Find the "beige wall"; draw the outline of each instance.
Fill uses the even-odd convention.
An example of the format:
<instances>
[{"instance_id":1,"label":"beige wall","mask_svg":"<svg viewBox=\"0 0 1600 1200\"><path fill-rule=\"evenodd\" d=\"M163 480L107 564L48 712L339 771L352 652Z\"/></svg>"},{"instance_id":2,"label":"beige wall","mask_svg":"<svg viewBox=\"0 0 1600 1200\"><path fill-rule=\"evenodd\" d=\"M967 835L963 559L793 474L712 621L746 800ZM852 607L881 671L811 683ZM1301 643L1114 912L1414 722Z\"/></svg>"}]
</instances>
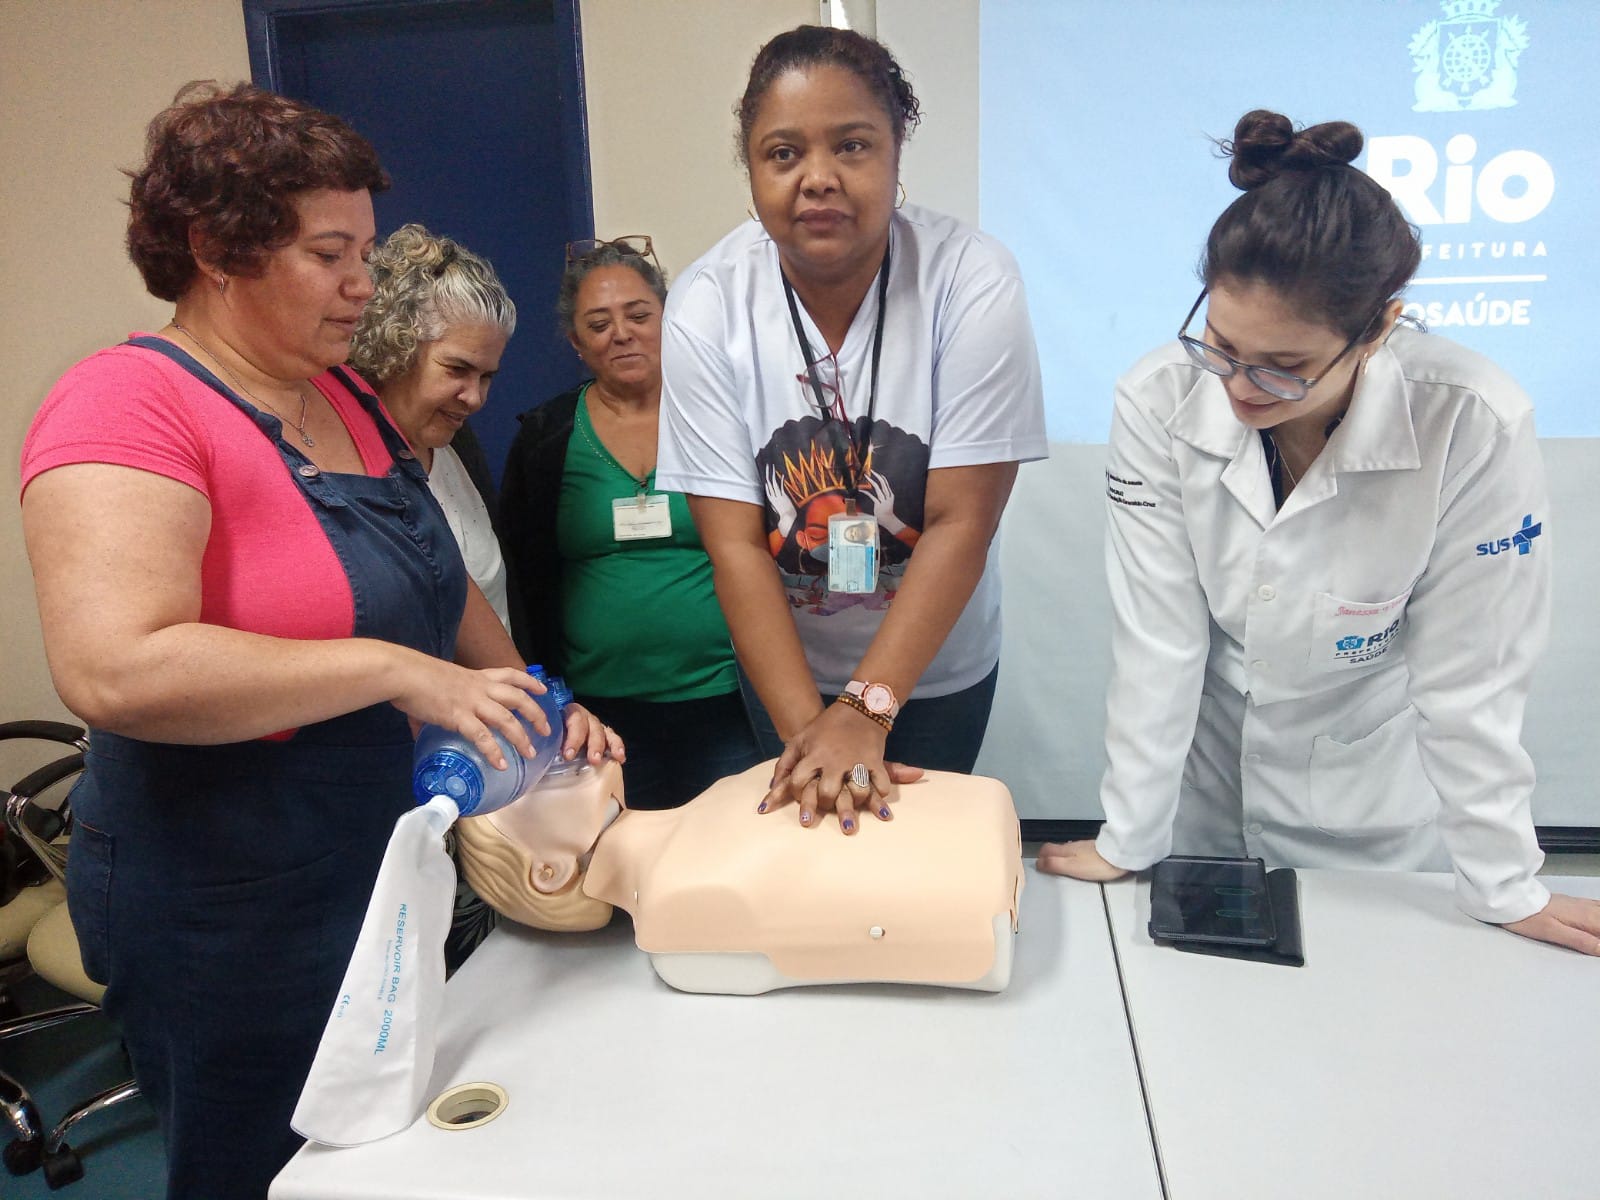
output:
<instances>
[{"instance_id":1,"label":"beige wall","mask_svg":"<svg viewBox=\"0 0 1600 1200\"><path fill-rule=\"evenodd\" d=\"M979 0L875 0L876 35L891 50L910 78L924 117L902 153L901 179L910 201L979 225L979 105L978 50L980 30Z\"/></svg>"},{"instance_id":2,"label":"beige wall","mask_svg":"<svg viewBox=\"0 0 1600 1200\"><path fill-rule=\"evenodd\" d=\"M761 44L778 32L819 18L816 0L582 0L581 14L596 234L602 238L642 232L653 235L661 263L673 276L744 218L749 199L744 174L735 157L735 122L731 110L742 92L749 66Z\"/></svg>"},{"instance_id":3,"label":"beige wall","mask_svg":"<svg viewBox=\"0 0 1600 1200\"><path fill-rule=\"evenodd\" d=\"M55 378L75 360L139 327L160 326L171 312L146 294L123 249L126 181L118 169L138 163L145 124L186 81L196 78L248 79L249 69L240 4L213 0L0 0L0 211L8 278L5 317L0 323L0 509L0 682L0 719L65 716L47 676L16 500L20 447L29 422ZM13 779L18 756L0 747L0 782Z\"/></svg>"}]
</instances>

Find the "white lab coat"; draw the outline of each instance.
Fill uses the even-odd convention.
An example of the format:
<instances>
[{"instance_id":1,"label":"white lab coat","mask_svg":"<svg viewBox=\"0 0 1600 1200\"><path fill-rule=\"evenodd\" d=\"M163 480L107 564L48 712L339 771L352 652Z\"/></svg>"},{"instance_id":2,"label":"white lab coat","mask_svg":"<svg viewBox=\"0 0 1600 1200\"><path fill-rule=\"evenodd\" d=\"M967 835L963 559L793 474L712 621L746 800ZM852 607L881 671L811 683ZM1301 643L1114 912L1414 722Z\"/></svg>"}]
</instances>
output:
<instances>
[{"instance_id":1,"label":"white lab coat","mask_svg":"<svg viewBox=\"0 0 1600 1200\"><path fill-rule=\"evenodd\" d=\"M1177 342L1148 355L1119 381L1109 453L1107 561L1114 625L1100 852L1113 865L1139 870L1172 852L1260 856L1271 866L1427 869L1454 862L1460 906L1482 921L1513 922L1541 910L1550 894L1533 876L1542 863L1529 810L1535 770L1519 739L1530 674L1547 641L1551 551L1545 483L1528 398L1502 370L1458 344L1401 328L1372 356L1344 420L1278 512L1260 437L1233 417L1220 379L1193 366Z\"/></svg>"}]
</instances>

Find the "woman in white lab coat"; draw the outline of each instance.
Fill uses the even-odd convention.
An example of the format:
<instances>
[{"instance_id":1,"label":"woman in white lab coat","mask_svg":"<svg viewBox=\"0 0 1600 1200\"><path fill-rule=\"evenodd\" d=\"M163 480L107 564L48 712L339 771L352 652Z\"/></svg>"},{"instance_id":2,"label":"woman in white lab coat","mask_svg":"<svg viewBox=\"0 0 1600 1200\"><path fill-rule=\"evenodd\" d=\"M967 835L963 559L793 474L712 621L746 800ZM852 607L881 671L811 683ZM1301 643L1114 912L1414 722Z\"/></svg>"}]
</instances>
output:
<instances>
[{"instance_id":1,"label":"woman in white lab coat","mask_svg":"<svg viewBox=\"0 0 1600 1200\"><path fill-rule=\"evenodd\" d=\"M1542 861L1529 810L1535 770L1519 739L1531 672L1547 642L1551 549L1545 485L1528 398L1504 372L1459 344L1396 326L1403 290L1421 259L1416 234L1385 190L1351 165L1363 145L1358 129L1337 121L1296 132L1285 116L1257 110L1241 119L1230 144L1230 180L1244 191L1212 227L1203 262L1204 289L1175 341L1145 357L1118 382L1107 472L1109 581L1115 620L1102 801L1108 819L1096 840L1043 847L1042 870L1100 880L1147 867L1172 852L1262 857L1271 865L1455 870L1459 903L1472 917L1592 954L1600 954L1600 902L1550 894L1534 876Z\"/></svg>"}]
</instances>

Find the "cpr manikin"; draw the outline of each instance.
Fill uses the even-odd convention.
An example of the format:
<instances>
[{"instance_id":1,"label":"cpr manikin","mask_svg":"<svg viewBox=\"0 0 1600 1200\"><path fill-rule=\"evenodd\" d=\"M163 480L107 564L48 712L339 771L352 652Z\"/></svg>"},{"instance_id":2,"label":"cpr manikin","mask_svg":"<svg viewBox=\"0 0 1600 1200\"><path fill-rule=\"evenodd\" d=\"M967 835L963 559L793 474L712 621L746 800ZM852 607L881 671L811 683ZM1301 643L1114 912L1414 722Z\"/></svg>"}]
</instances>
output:
<instances>
[{"instance_id":1,"label":"cpr manikin","mask_svg":"<svg viewBox=\"0 0 1600 1200\"><path fill-rule=\"evenodd\" d=\"M351 1146L377 1140L412 1125L422 1111L433 1070L445 990L443 950L456 883L443 835L455 826L463 870L480 895L503 915L531 926L564 931L592 930L609 922L614 904L632 912L637 940L664 981L683 990L746 994L802 984L869 982L916 983L999 991L1009 983L1022 865L1018 822L1005 787L994 780L933 771L911 786L891 820L848 838L757 815L754 808L767 791L772 762L722 780L679 810L625 812L621 767L607 761L599 766L553 764L535 787L492 811L464 817L442 769L423 778L444 784L444 790L397 820L341 985L291 1121L294 1131L325 1146Z\"/></svg>"},{"instance_id":2,"label":"cpr manikin","mask_svg":"<svg viewBox=\"0 0 1600 1200\"><path fill-rule=\"evenodd\" d=\"M786 986L849 982L901 982L1000 991L1009 981L1018 901L1023 879L1019 826L1008 791L996 780L934 771L892 797L894 821L870 824L852 839L755 814L773 772L771 761L723 780L680 809L618 813L624 800L621 769L610 762L547 781L537 790L496 813L457 822L460 859L468 879L488 903L509 918L535 927L571 931L599 928L609 920L613 904L632 913L637 941L665 982L686 991L752 994Z\"/></svg>"}]
</instances>

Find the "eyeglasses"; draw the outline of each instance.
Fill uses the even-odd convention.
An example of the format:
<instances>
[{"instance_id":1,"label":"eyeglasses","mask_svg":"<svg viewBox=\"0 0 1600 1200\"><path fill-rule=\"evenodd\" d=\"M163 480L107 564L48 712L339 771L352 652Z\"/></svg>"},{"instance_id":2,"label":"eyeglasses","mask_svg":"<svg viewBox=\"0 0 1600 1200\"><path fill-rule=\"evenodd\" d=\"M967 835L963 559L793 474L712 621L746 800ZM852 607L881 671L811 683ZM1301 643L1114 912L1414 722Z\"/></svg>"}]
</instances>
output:
<instances>
[{"instance_id":1,"label":"eyeglasses","mask_svg":"<svg viewBox=\"0 0 1600 1200\"><path fill-rule=\"evenodd\" d=\"M802 388L808 403L815 403L823 415L848 424L848 419L844 405L841 373L836 356L830 352L809 364L806 370L797 374L795 378Z\"/></svg>"},{"instance_id":2,"label":"eyeglasses","mask_svg":"<svg viewBox=\"0 0 1600 1200\"><path fill-rule=\"evenodd\" d=\"M654 252L652 238L647 235L626 235L612 239L581 239L566 244L565 263L569 266L578 260L605 248L612 248L623 254L648 259L659 273L661 268Z\"/></svg>"},{"instance_id":3,"label":"eyeglasses","mask_svg":"<svg viewBox=\"0 0 1600 1200\"><path fill-rule=\"evenodd\" d=\"M1241 370L1247 379L1267 393L1284 401L1300 401L1358 344L1382 313L1382 307L1327 365L1318 376L1307 378L1276 368L1244 363L1209 343L1188 335L1187 328L1210 290L1203 289L1181 326L1178 336L1194 364L1222 378L1229 378Z\"/></svg>"}]
</instances>

